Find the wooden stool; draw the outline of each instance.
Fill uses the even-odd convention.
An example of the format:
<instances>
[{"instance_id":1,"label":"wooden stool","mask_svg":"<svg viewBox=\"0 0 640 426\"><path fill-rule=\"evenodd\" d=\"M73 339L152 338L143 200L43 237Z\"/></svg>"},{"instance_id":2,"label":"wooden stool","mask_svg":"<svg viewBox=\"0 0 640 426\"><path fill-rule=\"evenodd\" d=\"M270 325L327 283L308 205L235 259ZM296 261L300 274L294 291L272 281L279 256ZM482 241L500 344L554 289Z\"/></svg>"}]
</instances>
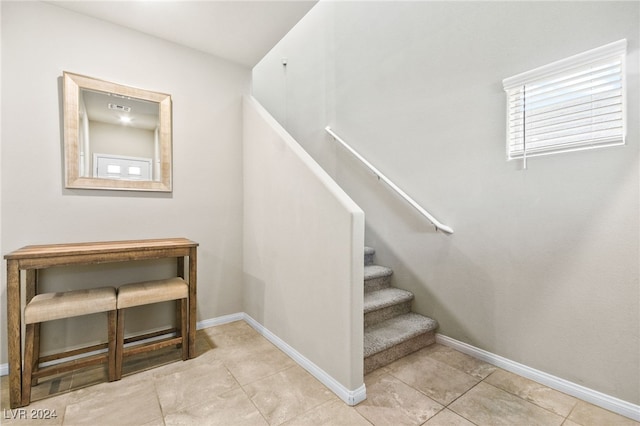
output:
<instances>
[{"instance_id":1,"label":"wooden stool","mask_svg":"<svg viewBox=\"0 0 640 426\"><path fill-rule=\"evenodd\" d=\"M31 386L37 383L38 378L102 363L107 362L109 382L115 380L116 328L116 290L112 286L103 288L89 289L55 293L46 293L35 295L27 304L24 311L24 320L26 325L25 350L22 386L22 403L27 406L30 402ZM108 311L108 343L74 350L44 357L40 357L40 323L55 320L96 313ZM107 347L107 353L88 356L40 368L40 363L70 357Z\"/></svg>"},{"instance_id":2,"label":"wooden stool","mask_svg":"<svg viewBox=\"0 0 640 426\"><path fill-rule=\"evenodd\" d=\"M181 345L182 351L182 360L188 360L187 312L188 285L182 278L176 278L128 284L119 287L117 297L117 328L116 351L116 381L122 377L122 371L123 359L125 355L131 355L154 350L173 345ZM178 328L176 328L127 339L126 343L133 342L148 338L175 332L176 336L141 344L124 347L125 342L124 335L124 325L125 309L133 307L168 301L176 300Z\"/></svg>"}]
</instances>

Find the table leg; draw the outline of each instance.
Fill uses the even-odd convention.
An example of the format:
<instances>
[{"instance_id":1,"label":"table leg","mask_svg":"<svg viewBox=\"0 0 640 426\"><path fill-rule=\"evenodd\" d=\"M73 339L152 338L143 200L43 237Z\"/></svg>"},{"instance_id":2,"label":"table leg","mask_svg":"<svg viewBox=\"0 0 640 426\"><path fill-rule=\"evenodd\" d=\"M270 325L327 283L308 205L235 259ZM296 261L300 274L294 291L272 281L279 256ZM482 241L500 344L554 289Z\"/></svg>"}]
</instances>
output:
<instances>
[{"instance_id":1,"label":"table leg","mask_svg":"<svg viewBox=\"0 0 640 426\"><path fill-rule=\"evenodd\" d=\"M34 269L28 269L26 272L25 295L25 307L38 293L38 270ZM40 354L40 324L36 323L34 327L33 352L35 356L33 360L32 371L33 372L37 371L39 354ZM37 384L37 378L31 385Z\"/></svg>"},{"instance_id":2,"label":"table leg","mask_svg":"<svg viewBox=\"0 0 640 426\"><path fill-rule=\"evenodd\" d=\"M196 338L196 318L197 296L197 250L195 247L190 249L189 260L189 295L188 302L189 306L188 311L188 346L189 344L188 350L189 358L195 358L196 356L195 342Z\"/></svg>"},{"instance_id":3,"label":"table leg","mask_svg":"<svg viewBox=\"0 0 640 426\"><path fill-rule=\"evenodd\" d=\"M185 277L185 269L184 271L185 258L183 257L177 257L177 277L179 277L184 279Z\"/></svg>"},{"instance_id":4,"label":"table leg","mask_svg":"<svg viewBox=\"0 0 640 426\"><path fill-rule=\"evenodd\" d=\"M22 406L22 376L21 333L21 311L20 288L20 274L17 261L7 259L7 330L9 366L9 378L10 408L17 408Z\"/></svg>"},{"instance_id":5,"label":"table leg","mask_svg":"<svg viewBox=\"0 0 640 426\"><path fill-rule=\"evenodd\" d=\"M188 349L189 348L188 341L188 336L182 336L183 327L182 329L181 325L183 320L183 316L188 317L188 310L183 307L182 303L179 299L176 303L176 319L175 317L176 330L176 334L187 339L182 342L183 349L186 353L187 360L189 358ZM176 258L177 264L177 277L185 279L185 257L181 256ZM187 325L184 329L188 331L188 322Z\"/></svg>"}]
</instances>

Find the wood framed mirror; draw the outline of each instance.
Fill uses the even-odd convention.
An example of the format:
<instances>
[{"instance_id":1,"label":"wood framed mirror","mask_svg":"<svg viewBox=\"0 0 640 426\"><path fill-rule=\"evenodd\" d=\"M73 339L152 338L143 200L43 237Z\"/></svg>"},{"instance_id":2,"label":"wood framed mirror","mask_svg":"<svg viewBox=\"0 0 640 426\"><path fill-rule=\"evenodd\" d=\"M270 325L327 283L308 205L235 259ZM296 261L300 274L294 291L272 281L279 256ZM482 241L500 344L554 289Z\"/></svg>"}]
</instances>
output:
<instances>
[{"instance_id":1,"label":"wood framed mirror","mask_svg":"<svg viewBox=\"0 0 640 426\"><path fill-rule=\"evenodd\" d=\"M170 95L126 86L68 72L63 72L63 97L65 168L65 188L172 192L172 101Z\"/></svg>"}]
</instances>

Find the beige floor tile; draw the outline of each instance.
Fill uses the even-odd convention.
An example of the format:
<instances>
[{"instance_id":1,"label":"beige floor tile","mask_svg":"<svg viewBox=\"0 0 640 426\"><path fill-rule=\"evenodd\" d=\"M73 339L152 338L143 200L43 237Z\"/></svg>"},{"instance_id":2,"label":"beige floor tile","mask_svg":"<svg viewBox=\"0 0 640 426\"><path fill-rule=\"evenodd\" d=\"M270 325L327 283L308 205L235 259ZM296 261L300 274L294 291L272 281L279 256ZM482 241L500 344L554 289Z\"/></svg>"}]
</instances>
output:
<instances>
[{"instance_id":1,"label":"beige floor tile","mask_svg":"<svg viewBox=\"0 0 640 426\"><path fill-rule=\"evenodd\" d=\"M143 353L130 356L123 357L122 375L127 375L134 374L143 371L147 370L152 367L149 362L149 357L156 355L158 351L152 351L154 352Z\"/></svg>"},{"instance_id":2,"label":"beige floor tile","mask_svg":"<svg viewBox=\"0 0 640 426\"><path fill-rule=\"evenodd\" d=\"M364 376L364 382L367 389L368 390L370 386L377 382L380 378L380 377L385 376L389 374L389 370L388 370L383 367L379 369L375 370Z\"/></svg>"},{"instance_id":3,"label":"beige floor tile","mask_svg":"<svg viewBox=\"0 0 640 426\"><path fill-rule=\"evenodd\" d=\"M536 382L503 370L499 369L486 378L484 382L492 385L513 394L561 416L567 417L577 402L577 399L558 391L554 390Z\"/></svg>"},{"instance_id":4,"label":"beige floor tile","mask_svg":"<svg viewBox=\"0 0 640 426\"><path fill-rule=\"evenodd\" d=\"M473 425L516 425L611 426L640 425L631 420L478 361L443 345L433 345L364 376L369 398L356 407L348 407L324 386L242 320L198 331L196 335L197 358L182 362L179 349L169 348L138 355L125 360L125 377L120 381L108 383L105 365L92 367L43 379L32 391L32 403L22 411L9 410L7 375L0 378L0 407L3 411L0 421L3 425L76 425L129 424L153 426L189 424L198 425L241 424L262 426L267 424L308 425L397 425L408 424L468 426ZM56 414L48 419L33 418L33 414ZM441 404L451 404L444 410ZM23 416L28 419L11 419Z\"/></svg>"},{"instance_id":5,"label":"beige floor tile","mask_svg":"<svg viewBox=\"0 0 640 426\"><path fill-rule=\"evenodd\" d=\"M215 365L219 364L221 360L216 351L208 351L196 357L185 361L179 360L154 367L143 373L150 374L155 378L159 378L168 375L183 371L203 365ZM137 376L140 373L136 373Z\"/></svg>"},{"instance_id":6,"label":"beige floor tile","mask_svg":"<svg viewBox=\"0 0 640 426\"><path fill-rule=\"evenodd\" d=\"M182 350L171 346L171 348L164 348L160 350L145 353L146 357L147 364L146 369L157 369L174 363L178 364L183 363L182 356ZM184 363L186 364L189 360L185 360Z\"/></svg>"},{"instance_id":7,"label":"beige floor tile","mask_svg":"<svg viewBox=\"0 0 640 426\"><path fill-rule=\"evenodd\" d=\"M74 390L89 386L108 382L108 370L106 365L99 365L99 366L78 370L73 372L71 385L71 389Z\"/></svg>"},{"instance_id":8,"label":"beige floor tile","mask_svg":"<svg viewBox=\"0 0 640 426\"><path fill-rule=\"evenodd\" d=\"M105 383L86 389L92 389L78 402L67 405L64 417L64 423L68 425L94 425L98 424L137 425L151 422L162 418L162 413L154 387L145 381L128 380L124 379L118 382Z\"/></svg>"},{"instance_id":9,"label":"beige floor tile","mask_svg":"<svg viewBox=\"0 0 640 426\"><path fill-rule=\"evenodd\" d=\"M435 416L426 422L423 426L473 426L475 425L466 419L447 409L444 409Z\"/></svg>"},{"instance_id":10,"label":"beige floor tile","mask_svg":"<svg viewBox=\"0 0 640 426\"><path fill-rule=\"evenodd\" d=\"M40 425L44 426L53 425L62 425L63 423L65 410L68 400L64 395L58 395L43 400L32 402L29 406L11 410L8 406L2 410L2 415L0 418L0 424L5 425L21 425L19 426Z\"/></svg>"},{"instance_id":11,"label":"beige floor tile","mask_svg":"<svg viewBox=\"0 0 640 426\"><path fill-rule=\"evenodd\" d=\"M196 357L212 349L213 347L213 342L210 337L204 330L198 330L196 333L196 339L195 343L196 351Z\"/></svg>"},{"instance_id":12,"label":"beige floor tile","mask_svg":"<svg viewBox=\"0 0 640 426\"><path fill-rule=\"evenodd\" d=\"M549 426L562 424L564 418L498 388L482 382L466 393L450 405L448 408L458 414L472 422L479 425L526 425L530 426L539 425Z\"/></svg>"},{"instance_id":13,"label":"beige floor tile","mask_svg":"<svg viewBox=\"0 0 640 426\"><path fill-rule=\"evenodd\" d=\"M271 343L251 329L246 334L226 336L222 335L218 337L211 337L212 343L214 346L211 351L217 354L222 359L231 359L239 355L245 354L252 351L256 347L269 346L273 346Z\"/></svg>"},{"instance_id":14,"label":"beige floor tile","mask_svg":"<svg viewBox=\"0 0 640 426\"><path fill-rule=\"evenodd\" d=\"M361 415L375 425L420 425L443 409L442 405L433 400L389 374L384 374L367 383L367 399L358 405L356 409Z\"/></svg>"},{"instance_id":15,"label":"beige floor tile","mask_svg":"<svg viewBox=\"0 0 640 426\"><path fill-rule=\"evenodd\" d=\"M238 388L225 393L207 398L206 402L191 407L187 410L180 411L166 415L164 419L166 426L183 425L248 425L264 426L269 425L242 389Z\"/></svg>"},{"instance_id":16,"label":"beige floor tile","mask_svg":"<svg viewBox=\"0 0 640 426\"><path fill-rule=\"evenodd\" d=\"M177 371L171 374L163 375L154 379L155 388L164 413L173 413L195 405L205 403L207 399L239 387L236 381L221 362L210 364L203 364Z\"/></svg>"},{"instance_id":17,"label":"beige floor tile","mask_svg":"<svg viewBox=\"0 0 640 426\"><path fill-rule=\"evenodd\" d=\"M354 426L370 426L371 424L357 412L354 408L347 405L339 399L335 399L321 405L307 412L284 423L284 425L293 426L333 426L337 425Z\"/></svg>"},{"instance_id":18,"label":"beige floor tile","mask_svg":"<svg viewBox=\"0 0 640 426\"><path fill-rule=\"evenodd\" d=\"M148 422L141 425L139 426L165 426L165 423L163 418L157 418L159 419L154 419Z\"/></svg>"},{"instance_id":19,"label":"beige floor tile","mask_svg":"<svg viewBox=\"0 0 640 426\"><path fill-rule=\"evenodd\" d=\"M389 365L388 367L392 375L425 394L432 399L446 406L480 381L478 379L471 376L438 360L422 355L419 351Z\"/></svg>"},{"instance_id":20,"label":"beige floor tile","mask_svg":"<svg viewBox=\"0 0 640 426\"><path fill-rule=\"evenodd\" d=\"M251 383L243 387L247 394L266 419L270 425L278 425L308 411L313 408L335 397L333 393L302 368L297 365L260 380Z\"/></svg>"},{"instance_id":21,"label":"beige floor tile","mask_svg":"<svg viewBox=\"0 0 640 426\"><path fill-rule=\"evenodd\" d=\"M10 409L9 384L9 376L0 376L0 409Z\"/></svg>"},{"instance_id":22,"label":"beige floor tile","mask_svg":"<svg viewBox=\"0 0 640 426\"><path fill-rule=\"evenodd\" d=\"M257 336L249 340L243 345L237 345L234 349L229 348L220 354L220 358L224 364L229 370L240 384L244 385L263 378L296 365L294 361L287 355L261 336Z\"/></svg>"},{"instance_id":23,"label":"beige floor tile","mask_svg":"<svg viewBox=\"0 0 640 426\"><path fill-rule=\"evenodd\" d=\"M60 398L64 397L68 402L68 404L74 404L85 400L94 399L96 400L107 399L107 400L120 398L120 395L128 395L127 389L132 388L136 388L139 386L145 386L149 387L148 377L148 373L145 372L125 377L118 381L110 382L106 381L92 385L73 388L67 393L54 398ZM77 374L84 373L91 375L96 374L90 370L79 372Z\"/></svg>"},{"instance_id":24,"label":"beige floor tile","mask_svg":"<svg viewBox=\"0 0 640 426\"><path fill-rule=\"evenodd\" d=\"M484 379L497 369L495 366L479 360L443 345L435 344L432 350L425 353L428 356L466 373L467 374L480 379Z\"/></svg>"},{"instance_id":25,"label":"beige floor tile","mask_svg":"<svg viewBox=\"0 0 640 426\"><path fill-rule=\"evenodd\" d=\"M100 366L95 367L90 367L75 371L63 373L57 375L44 377L39 380L39 383L31 388L31 399L32 403L36 401L46 400L92 384L96 384L108 381L108 377L106 373L106 367ZM74 380L75 375L85 375L86 379L83 381ZM6 407L9 408L8 388L7 386L6 401ZM8 384L8 377L3 377L6 381ZM76 386L72 386L76 381ZM3 390L3 396L5 395Z\"/></svg>"},{"instance_id":26,"label":"beige floor tile","mask_svg":"<svg viewBox=\"0 0 640 426\"><path fill-rule=\"evenodd\" d=\"M36 386L32 386L31 391L31 401L37 401L67 392L72 388L72 382L73 372L67 372L59 375L41 378Z\"/></svg>"},{"instance_id":27,"label":"beige floor tile","mask_svg":"<svg viewBox=\"0 0 640 426\"><path fill-rule=\"evenodd\" d=\"M588 403L583 401L578 401L575 407L568 417L568 420L583 426L600 426L604 425L611 426L638 426L640 423L636 422L633 420Z\"/></svg>"},{"instance_id":28,"label":"beige floor tile","mask_svg":"<svg viewBox=\"0 0 640 426\"><path fill-rule=\"evenodd\" d=\"M237 321L208 328L203 330L208 337L212 348L221 349L233 347L260 336L250 325L243 321Z\"/></svg>"}]
</instances>

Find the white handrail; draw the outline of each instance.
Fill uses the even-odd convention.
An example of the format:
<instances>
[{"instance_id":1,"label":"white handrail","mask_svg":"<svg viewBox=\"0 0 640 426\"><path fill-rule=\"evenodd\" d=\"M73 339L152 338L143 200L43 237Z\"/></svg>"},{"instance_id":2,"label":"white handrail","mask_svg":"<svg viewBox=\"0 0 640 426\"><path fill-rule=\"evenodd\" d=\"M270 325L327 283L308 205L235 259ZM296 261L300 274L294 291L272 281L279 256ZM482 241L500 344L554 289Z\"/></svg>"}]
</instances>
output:
<instances>
[{"instance_id":1,"label":"white handrail","mask_svg":"<svg viewBox=\"0 0 640 426\"><path fill-rule=\"evenodd\" d=\"M343 140L328 126L324 129L338 142L375 174L377 178L383 181L395 191L412 206L432 223L436 229L451 234L454 232L452 228L439 222L438 220L423 208L414 200L398 187L376 168L351 147Z\"/></svg>"}]
</instances>

